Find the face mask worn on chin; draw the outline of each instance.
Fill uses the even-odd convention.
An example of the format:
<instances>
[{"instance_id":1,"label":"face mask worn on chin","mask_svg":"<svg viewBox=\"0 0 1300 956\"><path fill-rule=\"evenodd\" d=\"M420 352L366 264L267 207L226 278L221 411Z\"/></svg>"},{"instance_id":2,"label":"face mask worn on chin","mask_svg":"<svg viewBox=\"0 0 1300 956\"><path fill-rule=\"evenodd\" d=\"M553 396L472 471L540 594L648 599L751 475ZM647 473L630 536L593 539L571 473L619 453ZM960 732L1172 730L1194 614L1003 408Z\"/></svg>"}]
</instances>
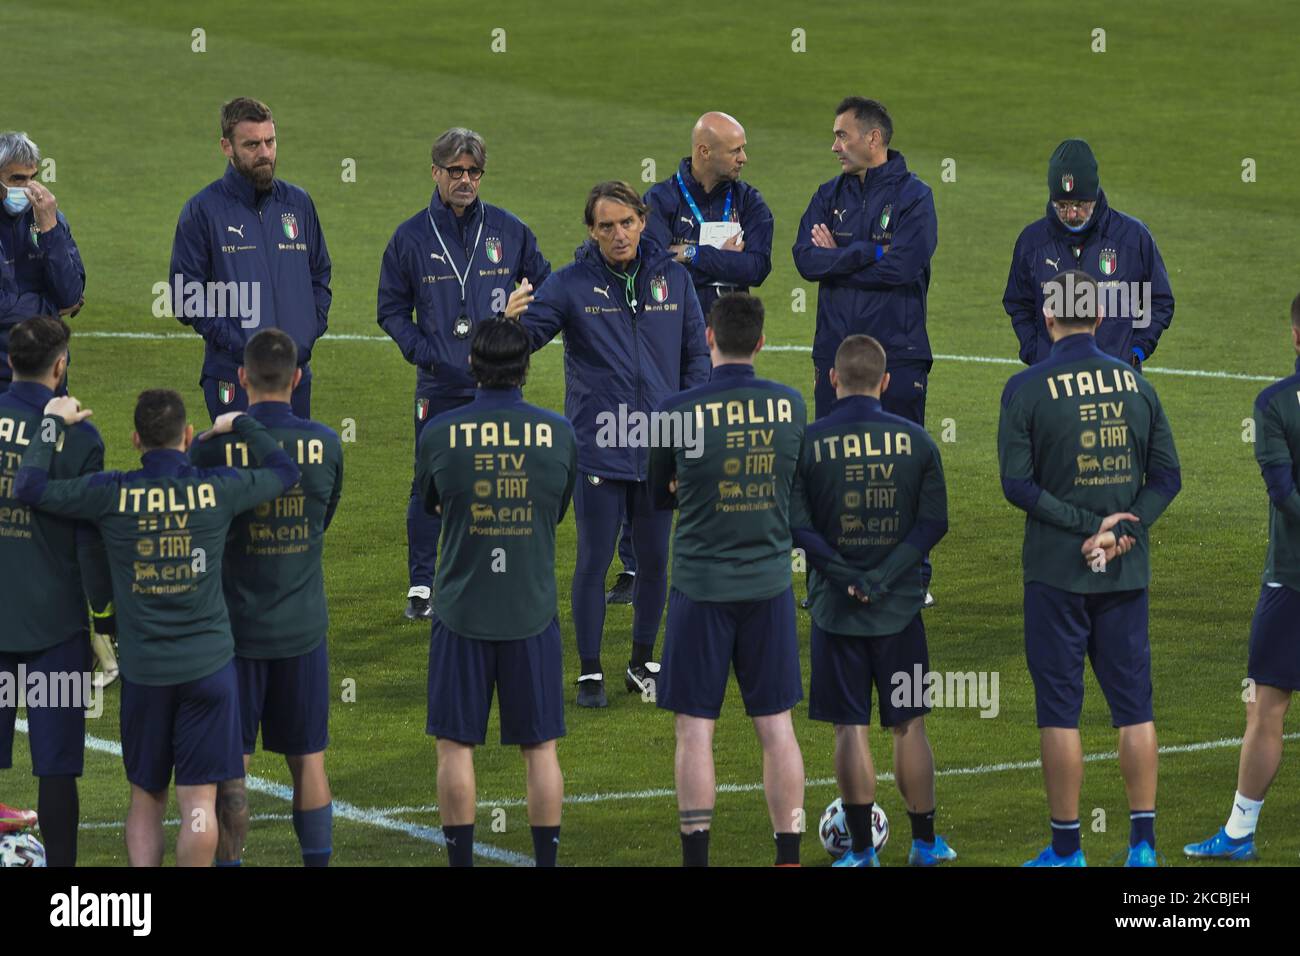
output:
<instances>
[{"instance_id":1,"label":"face mask worn on chin","mask_svg":"<svg viewBox=\"0 0 1300 956\"><path fill-rule=\"evenodd\" d=\"M24 188L18 187L6 187L7 192L3 202L4 209L12 215L19 215L27 210L30 205L30 199Z\"/></svg>"}]
</instances>

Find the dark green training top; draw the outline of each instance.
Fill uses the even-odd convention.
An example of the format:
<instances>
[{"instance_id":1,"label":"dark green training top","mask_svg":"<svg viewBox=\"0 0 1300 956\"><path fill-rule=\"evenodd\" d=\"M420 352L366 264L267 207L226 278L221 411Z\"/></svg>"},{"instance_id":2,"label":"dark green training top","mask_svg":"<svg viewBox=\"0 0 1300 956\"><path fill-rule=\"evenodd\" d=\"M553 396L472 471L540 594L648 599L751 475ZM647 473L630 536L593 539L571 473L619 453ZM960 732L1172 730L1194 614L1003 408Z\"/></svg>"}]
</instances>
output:
<instances>
[{"instance_id":1,"label":"dark green training top","mask_svg":"<svg viewBox=\"0 0 1300 956\"><path fill-rule=\"evenodd\" d=\"M26 653L44 650L72 638L87 628L86 596L97 610L103 610L111 601L111 585L101 539L94 527L53 515L35 512L16 499L15 478L27 448L38 433L45 405L55 394L41 383L17 380L0 398L0 607L4 618L0 628L0 651ZM104 448L98 431L87 420L68 430L53 457L50 471L55 478L72 478L102 471Z\"/></svg>"},{"instance_id":2,"label":"dark green training top","mask_svg":"<svg viewBox=\"0 0 1300 956\"><path fill-rule=\"evenodd\" d=\"M1255 454L1265 481L1270 501L1268 549L1263 577L1264 583L1278 583L1300 591L1300 495L1297 491L1297 475L1300 468L1300 360L1297 360L1297 373L1264 389L1257 398L1254 406L1255 438Z\"/></svg>"},{"instance_id":3,"label":"dark green training top","mask_svg":"<svg viewBox=\"0 0 1300 956\"><path fill-rule=\"evenodd\" d=\"M1075 594L1145 589L1150 583L1149 529L1181 489L1180 468L1171 431L1153 386L1130 366L1099 351L1091 334L1079 333L1057 340L1046 360L1012 377L1004 388L998 438L1002 488L1008 500L1027 513L1022 557L1025 582L1037 581ZM1080 549L1085 539L1097 532L1104 516L1120 512L1136 513L1141 522L1122 522L1114 529L1117 535L1133 534L1135 548L1098 573L1091 570Z\"/></svg>"},{"instance_id":4,"label":"dark green training top","mask_svg":"<svg viewBox=\"0 0 1300 956\"><path fill-rule=\"evenodd\" d=\"M791 522L795 540L813 566L809 588L813 621L830 633L856 635L890 635L902 631L922 608L925 590L920 574L921 560L947 531L947 495L939 451L923 426L882 411L879 398L855 394L836 401L829 414L808 427L796 479ZM850 584L869 597L867 606L847 594Z\"/></svg>"},{"instance_id":5,"label":"dark green training top","mask_svg":"<svg viewBox=\"0 0 1300 956\"><path fill-rule=\"evenodd\" d=\"M336 432L321 424L295 416L288 402L260 402L249 406L248 414L263 424L300 468L301 480L282 495L238 516L232 524L223 562L223 584L237 656L254 659L282 659L313 652L329 632L322 560L324 537L342 492L343 450ZM230 435L192 445L189 458L200 468L225 467L248 468L253 464L247 442Z\"/></svg>"},{"instance_id":6,"label":"dark green training top","mask_svg":"<svg viewBox=\"0 0 1300 956\"><path fill-rule=\"evenodd\" d=\"M40 435L28 447L15 483L18 499L47 512L94 522L100 530L109 558L118 626L121 672L127 680L144 685L175 685L209 676L233 657L233 642L221 581L223 551L230 524L237 514L273 499L299 480L299 469L261 424L246 414L234 421L234 433L248 444L252 458L263 467L243 472L232 468L197 469L180 450L160 449L144 452L140 471L105 472L68 480L50 479L49 468L55 445L66 433L61 419L43 418Z\"/></svg>"},{"instance_id":7,"label":"dark green training top","mask_svg":"<svg viewBox=\"0 0 1300 956\"><path fill-rule=\"evenodd\" d=\"M751 363L715 365L709 382L665 400L651 422L650 488L658 507L679 510L674 540L671 578L673 587L695 601L718 602L754 601L772 598L791 586L790 495L806 421L805 404L800 394L790 387L756 377ZM674 475L678 483L675 496L667 488Z\"/></svg>"},{"instance_id":8,"label":"dark green training top","mask_svg":"<svg viewBox=\"0 0 1300 956\"><path fill-rule=\"evenodd\" d=\"M479 389L471 403L434 417L424 428L417 451L417 486L429 514L441 506L442 532L434 585L434 612L456 635L481 640L519 640L539 634L556 618L555 551L556 528L571 500L576 472L577 450L572 424L560 415L523 402L521 389Z\"/></svg>"}]
</instances>

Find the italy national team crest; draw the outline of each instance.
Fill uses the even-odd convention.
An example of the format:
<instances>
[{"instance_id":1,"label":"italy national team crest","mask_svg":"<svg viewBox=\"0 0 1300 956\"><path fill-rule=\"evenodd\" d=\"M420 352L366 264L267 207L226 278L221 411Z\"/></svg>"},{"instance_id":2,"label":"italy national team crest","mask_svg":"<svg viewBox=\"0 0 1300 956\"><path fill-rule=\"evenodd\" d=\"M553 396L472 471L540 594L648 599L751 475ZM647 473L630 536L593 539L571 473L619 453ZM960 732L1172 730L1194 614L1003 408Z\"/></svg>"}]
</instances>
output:
<instances>
[{"instance_id":1,"label":"italy national team crest","mask_svg":"<svg viewBox=\"0 0 1300 956\"><path fill-rule=\"evenodd\" d=\"M416 403L416 414L417 420L422 422L427 418L429 403L429 399L425 398L417 398Z\"/></svg>"},{"instance_id":2,"label":"italy national team crest","mask_svg":"<svg viewBox=\"0 0 1300 956\"><path fill-rule=\"evenodd\" d=\"M1117 261L1117 252L1113 249L1104 249L1100 252L1098 264L1101 272L1104 276L1112 276L1116 271L1118 266Z\"/></svg>"},{"instance_id":3,"label":"italy national team crest","mask_svg":"<svg viewBox=\"0 0 1300 956\"><path fill-rule=\"evenodd\" d=\"M291 240L296 240L299 235L299 229L295 214L291 213L286 213L282 215L282 226L285 236Z\"/></svg>"},{"instance_id":4,"label":"italy national team crest","mask_svg":"<svg viewBox=\"0 0 1300 956\"><path fill-rule=\"evenodd\" d=\"M880 217L879 222L880 229L883 230L887 228L890 221L892 210L892 204L887 204L884 208Z\"/></svg>"},{"instance_id":5,"label":"italy national team crest","mask_svg":"<svg viewBox=\"0 0 1300 956\"><path fill-rule=\"evenodd\" d=\"M218 386L218 396L219 402L223 405L229 405L233 402L235 395L235 386L232 382L219 381Z\"/></svg>"},{"instance_id":6,"label":"italy national team crest","mask_svg":"<svg viewBox=\"0 0 1300 956\"><path fill-rule=\"evenodd\" d=\"M1062 174L1061 181L1061 187L1064 192L1069 193L1073 191L1074 185L1074 177L1069 172Z\"/></svg>"},{"instance_id":7,"label":"italy national team crest","mask_svg":"<svg viewBox=\"0 0 1300 956\"><path fill-rule=\"evenodd\" d=\"M500 263L502 256L502 246L501 239L497 237L490 237L485 240L485 249L488 260L493 264Z\"/></svg>"},{"instance_id":8,"label":"italy national team crest","mask_svg":"<svg viewBox=\"0 0 1300 956\"><path fill-rule=\"evenodd\" d=\"M662 303L668 298L668 284L666 278L662 276L658 276L652 279L650 286L651 295L655 302Z\"/></svg>"}]
</instances>

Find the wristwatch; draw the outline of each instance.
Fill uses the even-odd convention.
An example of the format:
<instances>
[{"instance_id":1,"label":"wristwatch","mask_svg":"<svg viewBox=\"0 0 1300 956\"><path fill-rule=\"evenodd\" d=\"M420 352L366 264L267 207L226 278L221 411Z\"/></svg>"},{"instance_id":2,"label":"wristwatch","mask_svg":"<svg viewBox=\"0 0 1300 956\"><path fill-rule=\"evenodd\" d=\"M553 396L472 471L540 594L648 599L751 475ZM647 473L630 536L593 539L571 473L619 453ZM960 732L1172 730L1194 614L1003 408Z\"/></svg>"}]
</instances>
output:
<instances>
[{"instance_id":1,"label":"wristwatch","mask_svg":"<svg viewBox=\"0 0 1300 956\"><path fill-rule=\"evenodd\" d=\"M697 245L692 243L693 244L687 244L683 250L683 257L687 263L693 263L696 257L698 250Z\"/></svg>"}]
</instances>

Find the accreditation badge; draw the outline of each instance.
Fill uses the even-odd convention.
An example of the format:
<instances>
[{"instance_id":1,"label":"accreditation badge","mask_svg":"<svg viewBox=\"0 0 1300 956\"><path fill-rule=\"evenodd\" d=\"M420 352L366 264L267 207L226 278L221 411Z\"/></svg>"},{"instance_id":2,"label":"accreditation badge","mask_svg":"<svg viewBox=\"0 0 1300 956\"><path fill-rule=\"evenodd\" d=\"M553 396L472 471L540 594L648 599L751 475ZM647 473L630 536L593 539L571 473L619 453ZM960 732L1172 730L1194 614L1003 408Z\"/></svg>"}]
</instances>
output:
<instances>
[{"instance_id":1,"label":"accreditation badge","mask_svg":"<svg viewBox=\"0 0 1300 956\"><path fill-rule=\"evenodd\" d=\"M454 322L452 331L454 336L458 339L465 339L469 337L473 328L473 322L467 315L461 314Z\"/></svg>"}]
</instances>

